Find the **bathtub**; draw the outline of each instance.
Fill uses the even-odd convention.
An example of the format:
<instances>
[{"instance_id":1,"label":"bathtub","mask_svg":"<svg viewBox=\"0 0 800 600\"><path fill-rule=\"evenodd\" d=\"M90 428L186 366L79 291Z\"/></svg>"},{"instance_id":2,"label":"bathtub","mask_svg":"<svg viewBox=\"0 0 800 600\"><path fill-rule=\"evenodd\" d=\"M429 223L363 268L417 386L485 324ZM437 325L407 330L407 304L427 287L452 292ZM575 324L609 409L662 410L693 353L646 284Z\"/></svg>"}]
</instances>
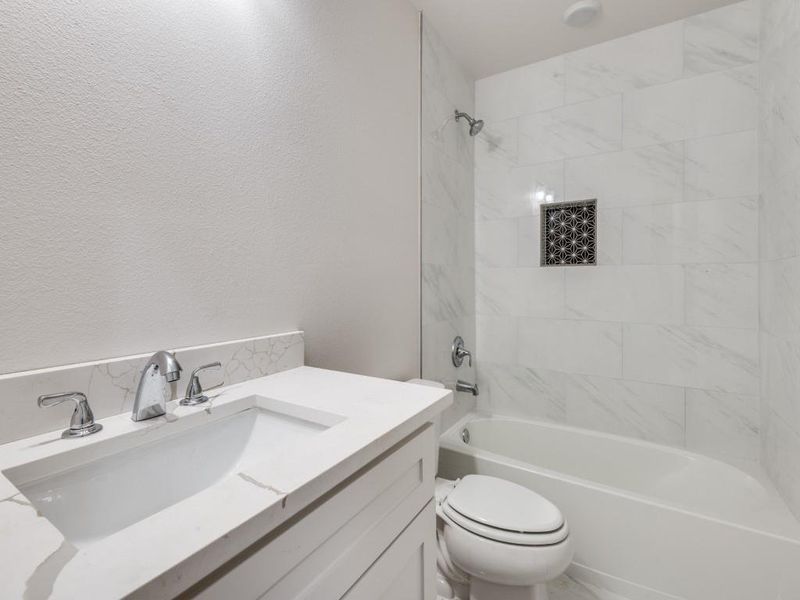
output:
<instances>
[{"instance_id":1,"label":"bathtub","mask_svg":"<svg viewBox=\"0 0 800 600\"><path fill-rule=\"evenodd\" d=\"M768 481L755 470L751 474L723 462L683 450L617 436L541 422L469 414L443 434L440 441L439 475L453 479L471 473L491 475L517 482L545 496L559 506L568 521L577 550L570 574L633 600L800 600L800 526Z\"/></svg>"}]
</instances>

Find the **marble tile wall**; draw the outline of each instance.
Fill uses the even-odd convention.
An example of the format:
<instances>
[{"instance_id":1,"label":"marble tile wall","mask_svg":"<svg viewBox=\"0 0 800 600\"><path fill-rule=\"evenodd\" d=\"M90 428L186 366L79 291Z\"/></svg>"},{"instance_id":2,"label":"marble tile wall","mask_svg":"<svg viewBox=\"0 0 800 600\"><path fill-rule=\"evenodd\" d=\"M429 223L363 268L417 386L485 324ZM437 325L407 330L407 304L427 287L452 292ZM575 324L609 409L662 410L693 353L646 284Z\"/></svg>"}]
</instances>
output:
<instances>
[{"instance_id":1,"label":"marble tile wall","mask_svg":"<svg viewBox=\"0 0 800 600\"><path fill-rule=\"evenodd\" d=\"M732 460L757 461L760 447L758 322L759 268L758 88L759 0L750 0L476 81L476 112L487 124L475 147L476 308L479 380L483 388L478 407L496 413L548 419L683 447ZM539 209L535 191L543 191L558 202L598 198L598 267L539 267Z\"/></svg>"},{"instance_id":2,"label":"marble tile wall","mask_svg":"<svg viewBox=\"0 0 800 600\"><path fill-rule=\"evenodd\" d=\"M139 355L10 374L0 375L0 444L42 433L64 429L68 424L75 404L69 403L46 409L37 407L37 399L39 395L69 391L78 391L86 394L96 419L131 411L141 373L151 353ZM222 363L222 371L210 371L202 377L206 388L222 382L228 385L298 367L304 365L304 336L302 332L288 333L172 350L184 370L178 382L165 386L165 398L172 399L183 397L190 372L199 366L217 361Z\"/></svg>"},{"instance_id":3,"label":"marble tile wall","mask_svg":"<svg viewBox=\"0 0 800 600\"><path fill-rule=\"evenodd\" d=\"M792 509L800 518L800 4L795 0L762 0L760 110L761 200L760 271L761 429L762 462Z\"/></svg>"},{"instance_id":4,"label":"marble tile wall","mask_svg":"<svg viewBox=\"0 0 800 600\"><path fill-rule=\"evenodd\" d=\"M463 122L455 123L454 115L455 108L474 115L474 82L463 70L432 27L424 21L422 40L422 98L421 181L422 361L421 370L423 378L440 381L452 389L459 378L471 382L475 381L475 372L465 364L457 370L451 363L450 350L454 337L461 334L469 350L475 351L474 233L474 186L473 181L474 141L468 134L468 126ZM464 393L457 393L454 405L445 416L445 426L475 407L474 397Z\"/></svg>"}]
</instances>

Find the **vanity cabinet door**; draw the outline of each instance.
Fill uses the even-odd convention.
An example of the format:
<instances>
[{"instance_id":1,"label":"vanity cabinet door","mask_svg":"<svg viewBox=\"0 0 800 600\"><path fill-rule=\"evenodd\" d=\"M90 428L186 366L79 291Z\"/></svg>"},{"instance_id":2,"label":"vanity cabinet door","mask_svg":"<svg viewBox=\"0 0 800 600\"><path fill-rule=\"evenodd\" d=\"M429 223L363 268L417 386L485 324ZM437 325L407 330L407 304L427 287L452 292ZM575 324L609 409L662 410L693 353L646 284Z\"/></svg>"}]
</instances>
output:
<instances>
[{"instance_id":1,"label":"vanity cabinet door","mask_svg":"<svg viewBox=\"0 0 800 600\"><path fill-rule=\"evenodd\" d=\"M435 469L434 461L436 440L432 426L428 425L376 459L246 551L189 590L183 597L216 600L221 598L279 600L338 600L348 595L376 600L382 596L364 596L358 591L363 578L381 563L380 572L394 567L394 577L400 577L399 585L406 585L405 577L424 581L431 594L386 597L406 600L433 599L435 559L431 545L435 539L435 517L431 517ZM390 550L399 556L397 564L382 561ZM419 565L413 560L414 553L424 564Z\"/></svg>"},{"instance_id":2,"label":"vanity cabinet door","mask_svg":"<svg viewBox=\"0 0 800 600\"><path fill-rule=\"evenodd\" d=\"M436 549L435 530L436 525L434 502L432 499L415 519L347 593L343 600L434 600L436 591L435 574Z\"/></svg>"}]
</instances>

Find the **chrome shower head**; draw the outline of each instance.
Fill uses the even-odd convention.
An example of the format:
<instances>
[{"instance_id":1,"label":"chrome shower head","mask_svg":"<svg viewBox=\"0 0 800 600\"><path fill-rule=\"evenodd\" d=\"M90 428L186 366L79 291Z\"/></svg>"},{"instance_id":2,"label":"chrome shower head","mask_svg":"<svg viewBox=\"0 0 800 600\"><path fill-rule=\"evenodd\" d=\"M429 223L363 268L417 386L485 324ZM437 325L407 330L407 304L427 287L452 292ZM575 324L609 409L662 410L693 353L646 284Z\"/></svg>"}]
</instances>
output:
<instances>
[{"instance_id":1,"label":"chrome shower head","mask_svg":"<svg viewBox=\"0 0 800 600\"><path fill-rule=\"evenodd\" d=\"M455 120L459 121L462 117L466 119L470 126L469 133L471 137L477 136L483 128L484 124L484 120L476 120L466 113L455 110Z\"/></svg>"}]
</instances>

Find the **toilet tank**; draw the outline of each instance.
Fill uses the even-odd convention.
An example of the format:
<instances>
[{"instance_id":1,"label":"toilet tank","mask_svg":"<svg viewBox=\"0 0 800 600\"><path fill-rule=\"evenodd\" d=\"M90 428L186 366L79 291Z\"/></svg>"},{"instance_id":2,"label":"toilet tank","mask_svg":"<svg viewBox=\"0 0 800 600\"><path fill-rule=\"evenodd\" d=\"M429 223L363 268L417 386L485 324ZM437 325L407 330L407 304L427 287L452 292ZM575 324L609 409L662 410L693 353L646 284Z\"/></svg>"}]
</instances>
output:
<instances>
[{"instance_id":1,"label":"toilet tank","mask_svg":"<svg viewBox=\"0 0 800 600\"><path fill-rule=\"evenodd\" d=\"M442 417L440 413L433 421L437 443L436 442L435 457L435 461L437 472L438 474L439 454L439 438L442 433ZM436 381L415 378L407 381L409 383L431 387L442 388L446 387L443 383Z\"/></svg>"}]
</instances>

